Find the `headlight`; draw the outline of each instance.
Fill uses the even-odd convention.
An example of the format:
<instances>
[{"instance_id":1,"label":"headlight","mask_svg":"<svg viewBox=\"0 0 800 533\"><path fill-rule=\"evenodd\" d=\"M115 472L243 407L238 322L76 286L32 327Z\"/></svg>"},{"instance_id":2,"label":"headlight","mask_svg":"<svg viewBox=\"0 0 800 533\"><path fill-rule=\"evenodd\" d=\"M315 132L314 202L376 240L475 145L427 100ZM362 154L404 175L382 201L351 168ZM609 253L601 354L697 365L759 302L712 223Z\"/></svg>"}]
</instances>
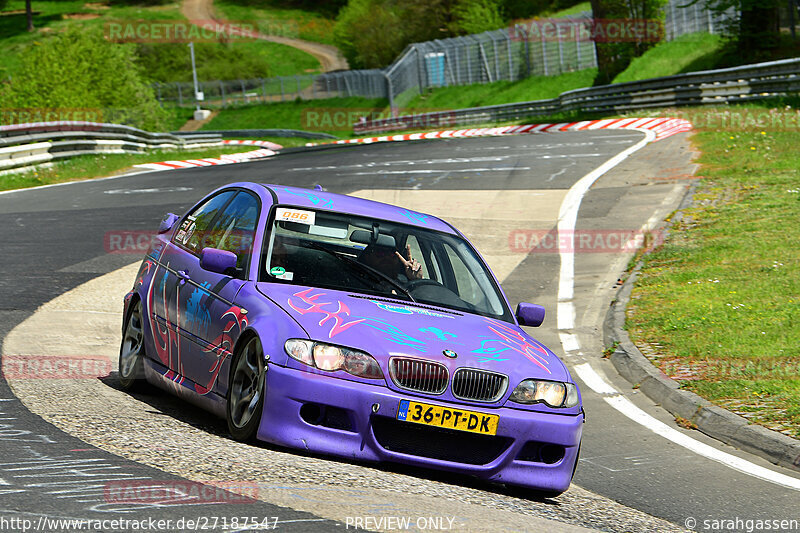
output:
<instances>
[{"instance_id":1,"label":"headlight","mask_svg":"<svg viewBox=\"0 0 800 533\"><path fill-rule=\"evenodd\" d=\"M563 408L574 407L578 404L579 400L577 387L572 383L566 383L528 379L521 382L514 390L509 399L514 402L523 404L544 403L549 406L555 408Z\"/></svg>"},{"instance_id":2,"label":"headlight","mask_svg":"<svg viewBox=\"0 0 800 533\"><path fill-rule=\"evenodd\" d=\"M285 344L285 350L289 356L300 362L324 371L332 371L343 370L355 376L371 379L383 379L383 374L376 360L370 354L350 349L302 339L288 339Z\"/></svg>"}]
</instances>

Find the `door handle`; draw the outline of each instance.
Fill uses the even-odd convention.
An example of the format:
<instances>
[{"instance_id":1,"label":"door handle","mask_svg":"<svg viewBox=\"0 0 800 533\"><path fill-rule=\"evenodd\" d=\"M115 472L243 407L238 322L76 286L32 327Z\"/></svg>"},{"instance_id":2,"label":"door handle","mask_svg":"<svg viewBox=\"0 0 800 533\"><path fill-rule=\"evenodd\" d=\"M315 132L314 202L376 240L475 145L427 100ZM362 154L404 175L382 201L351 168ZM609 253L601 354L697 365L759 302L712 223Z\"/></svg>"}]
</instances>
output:
<instances>
[{"instance_id":1,"label":"door handle","mask_svg":"<svg viewBox=\"0 0 800 533\"><path fill-rule=\"evenodd\" d=\"M189 273L185 270L181 270L176 272L177 277L180 279L179 284L179 285L183 285L187 282L186 281L191 279Z\"/></svg>"}]
</instances>

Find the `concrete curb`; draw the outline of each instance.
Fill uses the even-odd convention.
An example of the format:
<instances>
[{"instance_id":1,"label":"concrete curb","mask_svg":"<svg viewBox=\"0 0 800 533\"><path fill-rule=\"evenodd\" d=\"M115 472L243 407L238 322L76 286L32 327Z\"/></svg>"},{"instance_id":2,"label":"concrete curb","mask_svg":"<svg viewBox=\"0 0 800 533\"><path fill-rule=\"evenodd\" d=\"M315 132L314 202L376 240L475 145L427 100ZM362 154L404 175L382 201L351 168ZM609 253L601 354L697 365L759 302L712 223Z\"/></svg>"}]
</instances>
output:
<instances>
[{"instance_id":1,"label":"concrete curb","mask_svg":"<svg viewBox=\"0 0 800 533\"><path fill-rule=\"evenodd\" d=\"M607 313L603 328L605 346L617 346L609 358L618 372L649 398L659 404L672 414L690 421L700 432L725 443L762 457L777 465L800 471L800 441L778 432L750 422L742 417L715 405L694 393L679 388L679 384L653 365L634 344L625 328L626 309L641 266L640 262L619 290ZM691 198L694 187L687 194L687 200ZM680 209L686 207L686 200Z\"/></svg>"}]
</instances>

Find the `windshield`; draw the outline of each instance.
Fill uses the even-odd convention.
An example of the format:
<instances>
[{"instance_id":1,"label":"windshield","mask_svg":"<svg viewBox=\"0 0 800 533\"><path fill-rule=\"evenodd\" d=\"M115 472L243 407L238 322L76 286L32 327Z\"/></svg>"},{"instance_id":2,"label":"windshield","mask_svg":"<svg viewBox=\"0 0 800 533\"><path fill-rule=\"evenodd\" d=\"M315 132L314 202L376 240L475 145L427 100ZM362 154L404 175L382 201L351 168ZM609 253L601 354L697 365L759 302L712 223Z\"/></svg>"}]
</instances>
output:
<instances>
[{"instance_id":1,"label":"windshield","mask_svg":"<svg viewBox=\"0 0 800 533\"><path fill-rule=\"evenodd\" d=\"M467 242L457 236L408 225L340 213L323 212L289 207L277 207L274 212L270 236L265 243L265 253L260 280L270 282L285 283L357 292L433 305L460 311L475 313L511 321L511 314L487 268Z\"/></svg>"}]
</instances>

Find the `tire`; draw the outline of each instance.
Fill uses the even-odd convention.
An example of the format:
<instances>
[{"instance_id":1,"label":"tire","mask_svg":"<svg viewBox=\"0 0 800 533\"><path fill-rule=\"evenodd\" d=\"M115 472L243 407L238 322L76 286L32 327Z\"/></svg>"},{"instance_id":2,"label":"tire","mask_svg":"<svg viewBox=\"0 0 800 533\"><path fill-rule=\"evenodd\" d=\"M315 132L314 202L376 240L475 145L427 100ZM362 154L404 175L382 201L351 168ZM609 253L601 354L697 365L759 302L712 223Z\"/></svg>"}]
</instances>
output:
<instances>
[{"instance_id":1,"label":"tire","mask_svg":"<svg viewBox=\"0 0 800 533\"><path fill-rule=\"evenodd\" d=\"M129 312L122 338L119 357L118 372L119 382L123 390L130 391L140 389L144 383L144 361L145 353L143 333L142 308L141 300L137 300Z\"/></svg>"},{"instance_id":2,"label":"tire","mask_svg":"<svg viewBox=\"0 0 800 533\"><path fill-rule=\"evenodd\" d=\"M252 441L255 437L260 423L265 393L265 382L266 368L261 344L257 336L253 336L239 349L232 360L230 374L230 381L227 400L226 415L229 430L235 440L244 441Z\"/></svg>"}]
</instances>

